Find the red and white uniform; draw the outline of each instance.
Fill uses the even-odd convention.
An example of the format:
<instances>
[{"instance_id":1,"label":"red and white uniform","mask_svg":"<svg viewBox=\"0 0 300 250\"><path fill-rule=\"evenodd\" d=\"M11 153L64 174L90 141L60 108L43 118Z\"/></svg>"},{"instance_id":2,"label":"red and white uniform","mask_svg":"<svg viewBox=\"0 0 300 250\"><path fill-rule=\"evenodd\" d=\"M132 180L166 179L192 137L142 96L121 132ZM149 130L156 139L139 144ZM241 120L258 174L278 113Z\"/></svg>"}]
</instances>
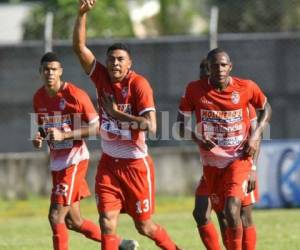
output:
<instances>
[{"instance_id":1,"label":"red and white uniform","mask_svg":"<svg viewBox=\"0 0 300 250\"><path fill-rule=\"evenodd\" d=\"M185 95L182 97L178 111L184 115L190 116L192 112L195 112L197 124L197 134L204 137L209 137L216 145L213 149L209 150L199 147L204 173L203 175L207 183L209 194L218 202L223 194L225 197L232 196L236 196L242 199L245 197L245 191L247 179L252 164L252 160L244 155L243 150L244 144L247 140L250 132L249 103L256 109L263 109L267 101L265 96L257 85L253 81L232 77L229 85L222 91L218 91L210 84L209 79L200 80L189 83L186 89Z\"/></svg>"},{"instance_id":2,"label":"red and white uniform","mask_svg":"<svg viewBox=\"0 0 300 250\"><path fill-rule=\"evenodd\" d=\"M113 96L118 106L119 110L136 116L140 116L147 112L155 110L152 90L147 80L133 71L129 71L127 75L121 82L115 83L111 83L107 69L99 62L95 62L94 66L90 74L91 79L94 83L97 90L98 98L100 122L100 129L103 154L99 164L96 179L96 193L99 199L98 207L99 211L103 211L119 209L125 211L135 218L144 219L149 217L153 210L152 203L154 199L154 170L152 161L148 154L148 149L145 140L145 131L123 128L121 122L114 119L107 114L102 107L101 100L101 96L105 93ZM122 174L127 170L131 173Z\"/></svg>"},{"instance_id":3,"label":"red and white uniform","mask_svg":"<svg viewBox=\"0 0 300 250\"><path fill-rule=\"evenodd\" d=\"M256 177L256 185L254 190L249 193L245 193L245 197L242 201L242 206L247 206L255 203L258 201L259 197L258 185L257 176ZM196 195L206 195L209 193L206 181L206 179L202 177L200 180L198 185L196 189ZM215 195L211 197L213 198L211 199L216 199L212 201L213 207L214 210L218 212L223 210L225 201L224 197L216 197ZM256 112L253 106L249 105L247 112L248 113L251 125L251 128L255 128L257 125L257 119ZM219 183L220 189L222 189L223 184ZM225 171L221 170L217 172L223 172Z\"/></svg>"},{"instance_id":4,"label":"red and white uniform","mask_svg":"<svg viewBox=\"0 0 300 250\"><path fill-rule=\"evenodd\" d=\"M38 119L38 124L43 127L47 134L47 129L54 127L64 131L69 131L78 128L82 125L82 121L88 124L98 121L98 115L94 108L90 99L86 93L71 83L65 82L63 87L56 95L52 97L47 94L44 86L37 90L33 98L34 109ZM48 143L50 150L50 169L53 171L59 171L73 164L76 164L85 159L89 159L89 153L84 140L81 139L77 140L66 140L52 143Z\"/></svg>"},{"instance_id":5,"label":"red and white uniform","mask_svg":"<svg viewBox=\"0 0 300 250\"><path fill-rule=\"evenodd\" d=\"M253 105L255 109L263 109L267 99L257 85L253 81L240 79L232 76L229 86L224 90L219 92L210 84L208 79L205 79L192 82L187 86L185 95L182 97L179 110L183 115L191 115L191 112L195 112L197 124L197 132L212 139L217 146L209 151L200 147L200 151L201 157L205 166L214 166L220 168L226 167L234 160L241 157L243 146L249 135L250 123L248 107L249 103Z\"/></svg>"},{"instance_id":6,"label":"red and white uniform","mask_svg":"<svg viewBox=\"0 0 300 250\"><path fill-rule=\"evenodd\" d=\"M48 142L50 150L50 166L53 182L53 187L51 197L51 202L60 204L69 205L79 200L84 197L89 196L90 192L85 178L88 166L89 153L84 140L80 139L76 140L66 140L54 142ZM49 128L56 128L64 131L68 131L80 128L83 122L89 124L98 122L99 118L90 99L86 93L69 82L65 82L61 90L59 90L55 96L49 96L44 86L37 90L33 98L33 104L37 117L38 125L43 128L46 133Z\"/></svg>"}]
</instances>

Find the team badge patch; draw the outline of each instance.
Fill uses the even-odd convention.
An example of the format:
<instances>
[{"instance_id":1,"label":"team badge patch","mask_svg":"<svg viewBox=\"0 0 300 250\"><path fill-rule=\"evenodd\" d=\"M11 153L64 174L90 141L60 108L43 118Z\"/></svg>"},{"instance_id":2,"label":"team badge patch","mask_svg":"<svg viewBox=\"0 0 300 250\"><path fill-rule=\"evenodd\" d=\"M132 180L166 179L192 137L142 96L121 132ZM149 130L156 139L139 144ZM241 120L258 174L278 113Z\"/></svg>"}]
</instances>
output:
<instances>
[{"instance_id":1,"label":"team badge patch","mask_svg":"<svg viewBox=\"0 0 300 250\"><path fill-rule=\"evenodd\" d=\"M64 110L66 105L66 100L62 98L59 103L59 106L60 110Z\"/></svg>"},{"instance_id":2,"label":"team badge patch","mask_svg":"<svg viewBox=\"0 0 300 250\"><path fill-rule=\"evenodd\" d=\"M123 89L122 87L121 93L124 99L125 98L126 98L128 94L128 87L124 87Z\"/></svg>"},{"instance_id":3,"label":"team badge patch","mask_svg":"<svg viewBox=\"0 0 300 250\"><path fill-rule=\"evenodd\" d=\"M239 92L235 91L233 91L231 96L231 100L233 104L235 104L239 103L240 99L240 95Z\"/></svg>"}]
</instances>

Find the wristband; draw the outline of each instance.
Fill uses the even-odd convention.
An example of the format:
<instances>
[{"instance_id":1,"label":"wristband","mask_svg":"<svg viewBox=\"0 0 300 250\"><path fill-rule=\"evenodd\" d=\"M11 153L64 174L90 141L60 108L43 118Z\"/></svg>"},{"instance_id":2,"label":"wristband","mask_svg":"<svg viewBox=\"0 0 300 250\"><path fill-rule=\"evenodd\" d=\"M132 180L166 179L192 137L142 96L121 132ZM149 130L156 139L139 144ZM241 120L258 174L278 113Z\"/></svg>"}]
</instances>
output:
<instances>
[{"instance_id":1,"label":"wristband","mask_svg":"<svg viewBox=\"0 0 300 250\"><path fill-rule=\"evenodd\" d=\"M256 165L253 164L251 168L252 171L256 171L257 168Z\"/></svg>"}]
</instances>

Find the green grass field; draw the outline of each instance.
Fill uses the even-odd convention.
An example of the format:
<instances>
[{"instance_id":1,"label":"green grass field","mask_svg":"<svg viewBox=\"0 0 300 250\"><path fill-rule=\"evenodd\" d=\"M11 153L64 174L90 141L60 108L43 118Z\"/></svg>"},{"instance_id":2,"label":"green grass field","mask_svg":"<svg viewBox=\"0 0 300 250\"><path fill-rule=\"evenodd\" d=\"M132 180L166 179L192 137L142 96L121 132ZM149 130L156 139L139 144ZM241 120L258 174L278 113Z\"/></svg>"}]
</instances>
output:
<instances>
[{"instance_id":1,"label":"green grass field","mask_svg":"<svg viewBox=\"0 0 300 250\"><path fill-rule=\"evenodd\" d=\"M30 198L29 200L23 201L0 201L0 250L47 250L52 249L51 232L47 221L48 203L48 198ZM254 216L258 232L258 250L300 250L300 209L290 209L288 210L255 210ZM205 249L200 241L195 224L192 218L191 213L193 206L193 197L157 197L156 214L152 217L155 221L164 226L175 241L186 250ZM130 218L126 215L121 215L120 220L118 234L125 238L133 238L139 241L141 250L148 250L157 249L151 241L144 237L138 235ZM89 240L78 234L70 232L70 250L93 250L100 249L98 244ZM97 222L97 216L95 204L93 199L87 199L82 202L81 210L84 216Z\"/></svg>"}]
</instances>

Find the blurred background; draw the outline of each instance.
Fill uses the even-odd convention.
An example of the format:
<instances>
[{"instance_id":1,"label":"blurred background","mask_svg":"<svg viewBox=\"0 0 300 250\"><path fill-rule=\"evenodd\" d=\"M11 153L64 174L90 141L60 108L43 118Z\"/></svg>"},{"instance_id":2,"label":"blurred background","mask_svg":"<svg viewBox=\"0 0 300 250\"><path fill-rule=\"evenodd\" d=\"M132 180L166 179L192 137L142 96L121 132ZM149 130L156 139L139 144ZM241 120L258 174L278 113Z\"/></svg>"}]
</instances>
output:
<instances>
[{"instance_id":1,"label":"blurred background","mask_svg":"<svg viewBox=\"0 0 300 250\"><path fill-rule=\"evenodd\" d=\"M266 94L273 109L272 122L266 132L258 165L261 199L257 207L300 207L300 110L300 87L299 76L300 54L300 0L294 0L115 0L98 0L96 7L88 16L88 44L100 61L104 61L106 48L113 42L122 41L128 43L133 52L134 70L147 77L154 89L159 127L157 139L149 140L150 150L156 163L157 192L164 194L193 194L201 173L198 153L196 148L191 141L181 141L174 139L173 130L179 100L187 83L198 78L200 61L211 48L220 47L228 51L233 63L233 75L256 81ZM96 104L96 98L94 86L81 68L72 48L71 38L78 5L75 0L47 0L41 1L1 0L0 5L0 127L1 134L0 155L0 196L11 199L25 198L31 193L43 195L49 193L50 179L47 167L47 148L40 152L33 152L30 137L33 131L32 95L41 85L38 69L40 59L45 51L54 50L61 56L64 68L64 79L73 82L88 92ZM100 141L90 140L88 144L92 154L91 167L89 173L89 181L93 190L94 175L99 155Z\"/></svg>"}]
</instances>

